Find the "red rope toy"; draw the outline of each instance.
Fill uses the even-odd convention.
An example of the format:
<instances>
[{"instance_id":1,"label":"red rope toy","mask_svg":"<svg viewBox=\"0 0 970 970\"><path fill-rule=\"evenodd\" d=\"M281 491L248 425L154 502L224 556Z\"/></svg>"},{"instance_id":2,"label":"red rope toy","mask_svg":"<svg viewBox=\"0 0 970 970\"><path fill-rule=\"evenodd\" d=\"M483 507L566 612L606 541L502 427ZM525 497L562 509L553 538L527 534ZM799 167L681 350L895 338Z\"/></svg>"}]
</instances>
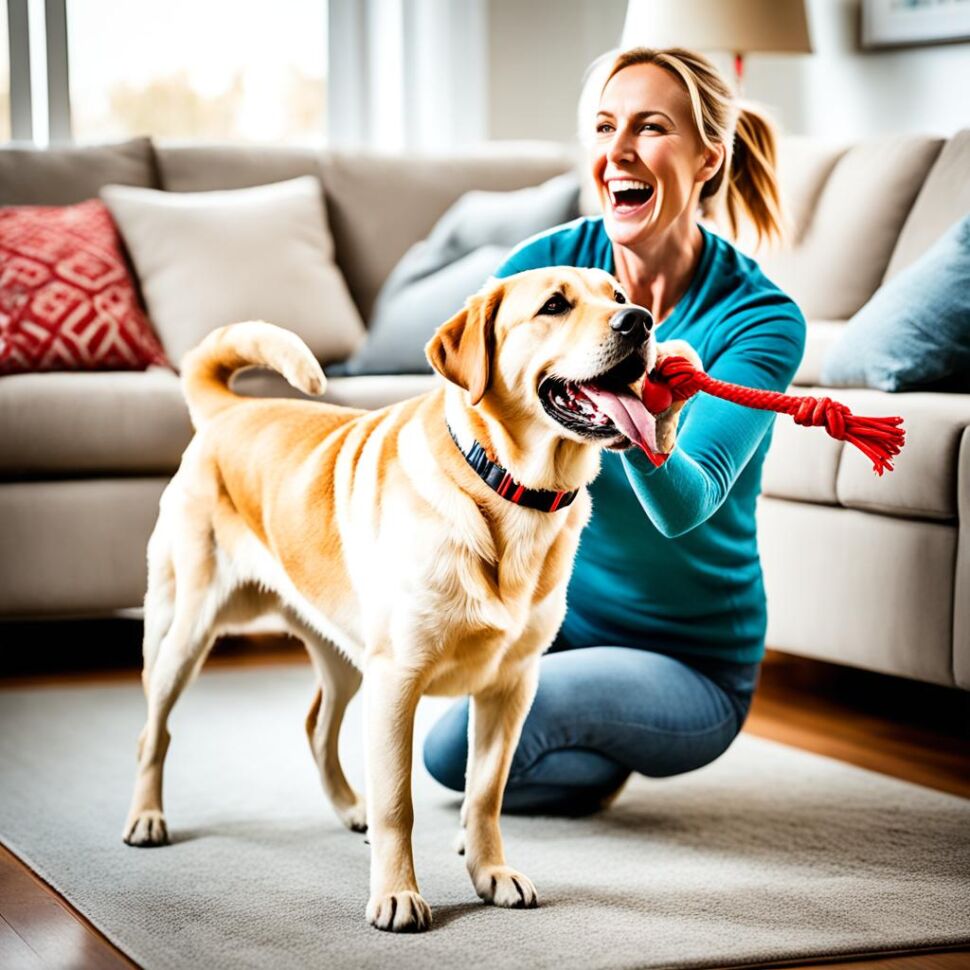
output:
<instances>
[{"instance_id":1,"label":"red rope toy","mask_svg":"<svg viewBox=\"0 0 970 970\"><path fill-rule=\"evenodd\" d=\"M717 380L697 369L683 356L668 356L644 380L642 392L643 405L653 414L659 414L669 408L674 401L685 400L700 391L750 407L790 414L796 423L803 426L824 426L831 437L854 444L872 461L874 471L881 476L884 470L893 471L892 457L899 453L904 443L903 417L861 417L852 414L848 407L827 397L792 396L770 391L753 389ZM663 465L669 454L648 455L656 466Z\"/></svg>"}]
</instances>

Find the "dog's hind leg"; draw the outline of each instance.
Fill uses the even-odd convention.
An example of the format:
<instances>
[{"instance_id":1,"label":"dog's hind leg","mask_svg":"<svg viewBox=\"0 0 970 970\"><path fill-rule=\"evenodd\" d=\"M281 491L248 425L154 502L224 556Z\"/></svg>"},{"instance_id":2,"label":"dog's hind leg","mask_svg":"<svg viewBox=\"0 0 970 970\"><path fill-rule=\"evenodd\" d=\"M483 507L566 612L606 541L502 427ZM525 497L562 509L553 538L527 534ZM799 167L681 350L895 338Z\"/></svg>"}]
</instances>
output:
<instances>
[{"instance_id":1,"label":"dog's hind leg","mask_svg":"<svg viewBox=\"0 0 970 970\"><path fill-rule=\"evenodd\" d=\"M160 522L150 537L148 545L148 579L144 605L143 659L142 682L147 696L151 670L159 651L162 640L170 628L174 614L175 592L175 576L165 522Z\"/></svg>"},{"instance_id":2,"label":"dog's hind leg","mask_svg":"<svg viewBox=\"0 0 970 970\"><path fill-rule=\"evenodd\" d=\"M215 594L213 588L215 566L209 529L200 528L180 535L173 550L172 564L175 579L174 598L171 604L171 621L156 647L149 638L158 636L162 621L146 617L146 667L143 677L148 707L148 717L138 741L138 767L131 805L123 833L123 841L132 846L153 846L168 843L168 833L162 807L162 785L163 765L170 739L166 724L172 707L201 665L214 639ZM166 609L163 602L153 604L153 609Z\"/></svg>"},{"instance_id":3,"label":"dog's hind leg","mask_svg":"<svg viewBox=\"0 0 970 970\"><path fill-rule=\"evenodd\" d=\"M336 648L299 623L293 626L293 632L302 638L311 658L318 679L318 688L306 720L306 732L325 792L343 824L353 831L361 832L366 831L365 799L350 786L343 771L339 756L339 733L347 705L360 688L361 672L342 656Z\"/></svg>"}]
</instances>

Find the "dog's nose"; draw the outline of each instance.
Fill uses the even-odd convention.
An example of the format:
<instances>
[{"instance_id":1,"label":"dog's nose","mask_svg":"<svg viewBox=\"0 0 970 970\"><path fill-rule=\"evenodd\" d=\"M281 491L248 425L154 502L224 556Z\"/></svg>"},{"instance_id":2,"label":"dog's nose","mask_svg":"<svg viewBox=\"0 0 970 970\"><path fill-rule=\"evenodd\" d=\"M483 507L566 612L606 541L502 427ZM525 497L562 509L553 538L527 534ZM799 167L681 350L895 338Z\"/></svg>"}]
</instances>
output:
<instances>
[{"instance_id":1,"label":"dog's nose","mask_svg":"<svg viewBox=\"0 0 970 970\"><path fill-rule=\"evenodd\" d=\"M631 338L637 345L646 341L653 326L653 318L651 313L643 307L637 306L627 306L616 313L610 320L611 329L622 336Z\"/></svg>"}]
</instances>

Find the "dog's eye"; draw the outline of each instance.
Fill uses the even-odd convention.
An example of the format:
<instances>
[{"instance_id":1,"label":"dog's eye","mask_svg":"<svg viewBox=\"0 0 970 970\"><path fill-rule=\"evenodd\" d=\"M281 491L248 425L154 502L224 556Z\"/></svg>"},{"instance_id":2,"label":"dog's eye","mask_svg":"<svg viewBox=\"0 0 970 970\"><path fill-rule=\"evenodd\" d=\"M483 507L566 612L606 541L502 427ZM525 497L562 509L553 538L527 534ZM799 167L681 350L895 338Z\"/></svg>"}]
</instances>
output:
<instances>
[{"instance_id":1,"label":"dog's eye","mask_svg":"<svg viewBox=\"0 0 970 970\"><path fill-rule=\"evenodd\" d=\"M624 304L628 301L622 292L616 291L614 295L616 303Z\"/></svg>"},{"instance_id":2,"label":"dog's eye","mask_svg":"<svg viewBox=\"0 0 970 970\"><path fill-rule=\"evenodd\" d=\"M560 315L564 314L570 310L571 306L562 294L557 293L548 300L542 307L539 312L540 315Z\"/></svg>"}]
</instances>

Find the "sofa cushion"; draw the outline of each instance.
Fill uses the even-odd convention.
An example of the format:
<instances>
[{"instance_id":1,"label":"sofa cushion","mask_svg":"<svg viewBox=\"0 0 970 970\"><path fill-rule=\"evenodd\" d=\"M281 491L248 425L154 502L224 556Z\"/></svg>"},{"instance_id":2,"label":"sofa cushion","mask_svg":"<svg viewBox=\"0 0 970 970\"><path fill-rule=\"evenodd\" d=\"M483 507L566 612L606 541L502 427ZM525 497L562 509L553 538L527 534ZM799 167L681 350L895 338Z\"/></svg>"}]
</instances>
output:
<instances>
[{"instance_id":1,"label":"sofa cushion","mask_svg":"<svg viewBox=\"0 0 970 970\"><path fill-rule=\"evenodd\" d=\"M798 386L816 386L822 384L821 374L824 358L833 344L840 338L846 322L842 320L808 320L807 325L805 353L791 384Z\"/></svg>"},{"instance_id":2,"label":"sofa cushion","mask_svg":"<svg viewBox=\"0 0 970 970\"><path fill-rule=\"evenodd\" d=\"M941 139L909 135L863 142L842 153L819 189L815 205L810 205L808 194L797 212L811 210L809 220L792 245L755 254L765 274L797 302L807 318L848 319L870 298L881 282L901 228L926 175L939 152Z\"/></svg>"},{"instance_id":3,"label":"sofa cushion","mask_svg":"<svg viewBox=\"0 0 970 970\"><path fill-rule=\"evenodd\" d=\"M93 474L174 473L193 432L176 375L168 369L152 368L142 372L57 373L12 375L0 379L0 475L5 478L44 477L86 477Z\"/></svg>"},{"instance_id":4,"label":"sofa cushion","mask_svg":"<svg viewBox=\"0 0 970 970\"><path fill-rule=\"evenodd\" d=\"M425 393L441 385L445 381L437 373L429 374L367 375L352 377L328 377L326 390L320 401L346 407L370 410L381 408ZM273 371L260 368L252 368L237 374L231 384L236 393L258 397L308 398L286 382L282 376Z\"/></svg>"},{"instance_id":5,"label":"sofa cushion","mask_svg":"<svg viewBox=\"0 0 970 970\"><path fill-rule=\"evenodd\" d=\"M842 335L827 352L822 371L822 384L833 387L866 386L892 392L921 389L970 391L970 215L955 223L922 257L884 284L868 302L845 326Z\"/></svg>"},{"instance_id":6,"label":"sofa cushion","mask_svg":"<svg viewBox=\"0 0 970 970\"><path fill-rule=\"evenodd\" d=\"M102 186L109 183L146 187L159 187L152 144L149 138L143 137L117 144L81 147L73 146L44 148L6 147L0 149L0 205L67 205L77 203L97 196Z\"/></svg>"},{"instance_id":7,"label":"sofa cushion","mask_svg":"<svg viewBox=\"0 0 970 970\"><path fill-rule=\"evenodd\" d=\"M6 483L0 490L0 615L29 617L108 613L115 610L137 608L144 603L147 575L146 545L158 516L159 499L167 483L167 476L94 478L60 481ZM84 646L96 652L101 645L96 642Z\"/></svg>"},{"instance_id":8,"label":"sofa cushion","mask_svg":"<svg viewBox=\"0 0 970 970\"><path fill-rule=\"evenodd\" d=\"M797 425L788 415L778 414L774 423L771 443L762 468L762 492L766 495L803 502L837 506L839 502L836 487L837 476L843 443L830 437L822 428L807 428ZM808 388L800 387L789 392L801 395L809 392Z\"/></svg>"},{"instance_id":9,"label":"sofa cushion","mask_svg":"<svg viewBox=\"0 0 970 970\"><path fill-rule=\"evenodd\" d=\"M124 259L117 229L103 202L93 199L70 206L17 206L0 208L0 374L42 371L142 370L153 364L167 364L162 348L139 304L134 281Z\"/></svg>"},{"instance_id":10,"label":"sofa cushion","mask_svg":"<svg viewBox=\"0 0 970 970\"><path fill-rule=\"evenodd\" d=\"M368 339L338 372L347 375L404 373L432 373L423 349L438 327L461 309L470 295L476 293L497 269L514 246L533 235L577 217L579 186L576 175L571 172L552 178L541 185L507 192L472 191L462 196L438 221L427 238L413 245L390 274L379 293L368 328Z\"/></svg>"},{"instance_id":11,"label":"sofa cushion","mask_svg":"<svg viewBox=\"0 0 970 970\"><path fill-rule=\"evenodd\" d=\"M219 325L261 318L297 333L321 361L340 359L351 353L365 337L364 327L333 258L333 244L326 226L320 183L315 177L304 176L289 181L245 189L191 193L179 193L115 186L101 190L130 248L142 284L150 315L170 360L177 365L184 354Z\"/></svg>"},{"instance_id":12,"label":"sofa cushion","mask_svg":"<svg viewBox=\"0 0 970 970\"><path fill-rule=\"evenodd\" d=\"M172 141L156 140L154 144L159 176L159 188L173 192L192 192L237 189L290 180L305 175L320 176L321 153L311 148L255 146L236 144L180 144Z\"/></svg>"},{"instance_id":13,"label":"sofa cushion","mask_svg":"<svg viewBox=\"0 0 970 970\"><path fill-rule=\"evenodd\" d=\"M894 460L894 470L880 477L873 473L870 461L851 445L844 448L837 481L837 492L841 506L914 518L953 520L958 514L956 490L959 444L964 431L970 424L970 395L925 393L889 394L877 390L841 389L836 394L854 413L862 415L898 415L903 416L906 442L901 452Z\"/></svg>"},{"instance_id":14,"label":"sofa cushion","mask_svg":"<svg viewBox=\"0 0 970 970\"><path fill-rule=\"evenodd\" d=\"M950 521L957 517L956 479L959 443L965 429L970 425L970 395L927 393L892 394L870 389L798 388L798 394L820 398L827 396L844 404L857 416L903 416L907 442L894 460L894 470L877 476L869 459L853 445L832 439L823 429L798 427L789 416L779 415L775 423L772 442L763 469L762 490L768 496L818 504L828 504L910 518Z\"/></svg>"},{"instance_id":15,"label":"sofa cushion","mask_svg":"<svg viewBox=\"0 0 970 970\"><path fill-rule=\"evenodd\" d=\"M917 260L955 221L970 213L970 128L956 134L946 142L923 185L898 238L884 279L890 279Z\"/></svg>"}]
</instances>

